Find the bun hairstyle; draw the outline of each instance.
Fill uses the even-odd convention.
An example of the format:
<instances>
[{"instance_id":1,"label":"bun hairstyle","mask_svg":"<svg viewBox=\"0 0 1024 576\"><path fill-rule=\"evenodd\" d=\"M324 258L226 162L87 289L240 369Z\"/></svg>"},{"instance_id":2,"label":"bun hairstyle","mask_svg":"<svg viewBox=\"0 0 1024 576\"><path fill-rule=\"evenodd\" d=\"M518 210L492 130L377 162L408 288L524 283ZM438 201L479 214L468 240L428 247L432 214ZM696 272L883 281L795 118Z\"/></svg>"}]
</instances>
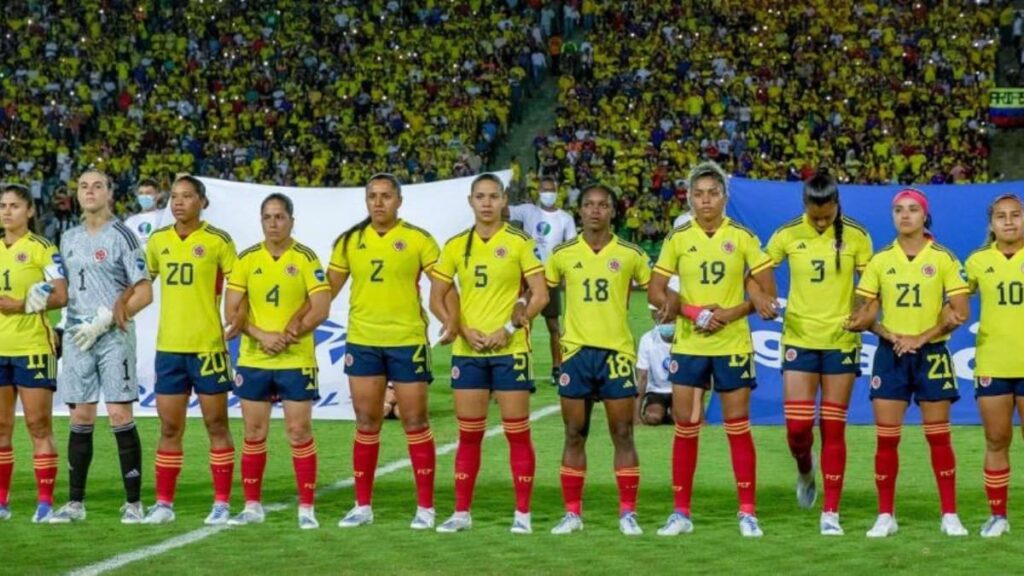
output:
<instances>
[{"instance_id":1,"label":"bun hairstyle","mask_svg":"<svg viewBox=\"0 0 1024 576\"><path fill-rule=\"evenodd\" d=\"M836 178L826 169L822 168L817 171L810 179L805 182L803 192L803 200L805 205L822 206L834 202L837 206L837 210L833 224L833 229L835 237L835 266L837 271L841 269L841 253L843 242L843 233L844 227L838 186Z\"/></svg>"}]
</instances>

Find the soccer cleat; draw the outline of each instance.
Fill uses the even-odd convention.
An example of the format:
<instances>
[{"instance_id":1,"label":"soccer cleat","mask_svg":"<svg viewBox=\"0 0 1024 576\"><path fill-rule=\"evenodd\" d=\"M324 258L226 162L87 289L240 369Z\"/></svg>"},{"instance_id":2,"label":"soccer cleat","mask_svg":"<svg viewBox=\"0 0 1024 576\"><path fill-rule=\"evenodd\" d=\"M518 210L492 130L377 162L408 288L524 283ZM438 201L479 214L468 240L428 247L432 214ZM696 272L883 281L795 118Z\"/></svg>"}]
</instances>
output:
<instances>
[{"instance_id":1,"label":"soccer cleat","mask_svg":"<svg viewBox=\"0 0 1024 576\"><path fill-rule=\"evenodd\" d=\"M555 527L551 529L551 534L558 535L570 534L571 533L583 530L584 526L581 517L575 513L571 512L567 512Z\"/></svg>"},{"instance_id":2,"label":"soccer cleat","mask_svg":"<svg viewBox=\"0 0 1024 576\"><path fill-rule=\"evenodd\" d=\"M841 536L845 534L840 524L838 513L828 512L823 512L820 517L820 534L824 536Z\"/></svg>"},{"instance_id":3,"label":"soccer cleat","mask_svg":"<svg viewBox=\"0 0 1024 576\"><path fill-rule=\"evenodd\" d=\"M175 518L175 514L172 505L159 502L151 507L141 523L149 525L160 524L166 524L174 522Z\"/></svg>"},{"instance_id":4,"label":"soccer cleat","mask_svg":"<svg viewBox=\"0 0 1024 576\"><path fill-rule=\"evenodd\" d=\"M315 516L314 507L312 506L299 506L298 511L298 524L300 529L306 530L319 528L319 524Z\"/></svg>"},{"instance_id":5,"label":"soccer cleat","mask_svg":"<svg viewBox=\"0 0 1024 576\"><path fill-rule=\"evenodd\" d=\"M872 528L865 535L870 538L884 538L896 534L898 530L898 526L896 520L891 514L883 513L878 516Z\"/></svg>"},{"instance_id":6,"label":"soccer cleat","mask_svg":"<svg viewBox=\"0 0 1024 576\"><path fill-rule=\"evenodd\" d=\"M426 530L433 529L435 524L435 512L434 508L426 508L418 506L414 518L409 527L414 530Z\"/></svg>"},{"instance_id":7,"label":"soccer cleat","mask_svg":"<svg viewBox=\"0 0 1024 576\"><path fill-rule=\"evenodd\" d=\"M363 506L355 505L338 523L338 527L343 528L352 528L360 526L373 524L374 518L371 506Z\"/></svg>"},{"instance_id":8,"label":"soccer cleat","mask_svg":"<svg viewBox=\"0 0 1024 576\"><path fill-rule=\"evenodd\" d=\"M619 522L619 529L622 534L628 536L638 536L643 534L643 531L638 522L635 512L627 512L620 515Z\"/></svg>"},{"instance_id":9,"label":"soccer cleat","mask_svg":"<svg viewBox=\"0 0 1024 576\"><path fill-rule=\"evenodd\" d=\"M204 521L204 525L222 525L227 523L230 517L230 507L228 503L222 502L215 502L209 514Z\"/></svg>"},{"instance_id":10,"label":"soccer cleat","mask_svg":"<svg viewBox=\"0 0 1024 576\"><path fill-rule=\"evenodd\" d=\"M940 531L944 534L957 537L970 535L968 531L962 524L957 514L952 513L942 515L940 526Z\"/></svg>"},{"instance_id":11,"label":"soccer cleat","mask_svg":"<svg viewBox=\"0 0 1024 576\"><path fill-rule=\"evenodd\" d=\"M763 537L763 532L760 528L757 518L753 515L741 512L738 514L740 534L744 537Z\"/></svg>"},{"instance_id":12,"label":"soccer cleat","mask_svg":"<svg viewBox=\"0 0 1024 576\"><path fill-rule=\"evenodd\" d=\"M69 501L60 508L49 518L48 522L56 524L75 522L85 520L86 516L86 510L83 502L75 501Z\"/></svg>"},{"instance_id":13,"label":"soccer cleat","mask_svg":"<svg viewBox=\"0 0 1024 576\"><path fill-rule=\"evenodd\" d=\"M815 479L816 479L817 466L812 458L812 469L806 474L798 474L796 485L796 494L798 506L803 509L811 509L814 505L817 495Z\"/></svg>"},{"instance_id":14,"label":"soccer cleat","mask_svg":"<svg viewBox=\"0 0 1024 576\"><path fill-rule=\"evenodd\" d=\"M436 531L440 533L453 533L468 530L472 527L472 521L469 511L465 512L456 512L447 520L436 528Z\"/></svg>"},{"instance_id":15,"label":"soccer cleat","mask_svg":"<svg viewBox=\"0 0 1024 576\"><path fill-rule=\"evenodd\" d=\"M516 510L514 514L514 519L511 527L510 532L514 534L531 534L532 532L531 513L522 513Z\"/></svg>"},{"instance_id":16,"label":"soccer cleat","mask_svg":"<svg viewBox=\"0 0 1024 576\"><path fill-rule=\"evenodd\" d=\"M0 505L0 520L9 520L12 514L8 505Z\"/></svg>"},{"instance_id":17,"label":"soccer cleat","mask_svg":"<svg viewBox=\"0 0 1024 576\"><path fill-rule=\"evenodd\" d=\"M981 538L996 538L1010 532L1010 526L1006 517L998 515L993 515L985 522L980 531Z\"/></svg>"},{"instance_id":18,"label":"soccer cleat","mask_svg":"<svg viewBox=\"0 0 1024 576\"><path fill-rule=\"evenodd\" d=\"M247 502L242 512L233 517L228 520L227 524L233 526L240 526L250 524L256 524L263 523L265 519L265 512L260 502Z\"/></svg>"},{"instance_id":19,"label":"soccer cleat","mask_svg":"<svg viewBox=\"0 0 1024 576\"><path fill-rule=\"evenodd\" d=\"M121 524L138 524L144 521L144 509L141 502L129 503L125 502L120 509L121 515Z\"/></svg>"},{"instance_id":20,"label":"soccer cleat","mask_svg":"<svg viewBox=\"0 0 1024 576\"><path fill-rule=\"evenodd\" d=\"M694 528L692 521L690 517L680 512L673 512L668 518L663 527L657 530L658 536L673 536L681 534L689 534L693 532Z\"/></svg>"},{"instance_id":21,"label":"soccer cleat","mask_svg":"<svg viewBox=\"0 0 1024 576\"><path fill-rule=\"evenodd\" d=\"M49 523L54 516L51 504L45 503L38 503L37 508L32 518L32 523Z\"/></svg>"}]
</instances>

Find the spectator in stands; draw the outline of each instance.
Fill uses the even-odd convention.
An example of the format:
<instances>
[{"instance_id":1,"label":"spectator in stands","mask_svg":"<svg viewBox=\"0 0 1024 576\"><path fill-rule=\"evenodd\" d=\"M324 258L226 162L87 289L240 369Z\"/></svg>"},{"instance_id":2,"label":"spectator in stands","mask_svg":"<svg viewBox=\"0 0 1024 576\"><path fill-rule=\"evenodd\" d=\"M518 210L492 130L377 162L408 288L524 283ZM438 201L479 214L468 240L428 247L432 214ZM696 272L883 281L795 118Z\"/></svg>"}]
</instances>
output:
<instances>
[{"instance_id":1,"label":"spectator in stands","mask_svg":"<svg viewBox=\"0 0 1024 576\"><path fill-rule=\"evenodd\" d=\"M161 205L164 194L159 190L159 184L153 178L143 178L136 187L136 201L140 209L139 212L125 219L125 225L136 234L143 246L147 243L149 236L162 225L163 210Z\"/></svg>"}]
</instances>

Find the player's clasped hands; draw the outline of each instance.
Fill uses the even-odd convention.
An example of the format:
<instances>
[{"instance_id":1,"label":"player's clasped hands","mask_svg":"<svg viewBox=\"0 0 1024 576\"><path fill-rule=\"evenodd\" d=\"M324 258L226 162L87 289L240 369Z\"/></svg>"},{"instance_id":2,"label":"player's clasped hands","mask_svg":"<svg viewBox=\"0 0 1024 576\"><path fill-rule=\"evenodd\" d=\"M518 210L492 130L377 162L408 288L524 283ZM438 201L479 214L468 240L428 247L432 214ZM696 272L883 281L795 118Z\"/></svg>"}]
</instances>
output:
<instances>
[{"instance_id":1,"label":"player's clasped hands","mask_svg":"<svg viewBox=\"0 0 1024 576\"><path fill-rule=\"evenodd\" d=\"M751 291L750 295L750 299L760 317L765 320L772 320L778 317L779 304L776 298L758 291Z\"/></svg>"},{"instance_id":2,"label":"player's clasped hands","mask_svg":"<svg viewBox=\"0 0 1024 576\"><path fill-rule=\"evenodd\" d=\"M892 342L895 353L899 356L907 354L914 354L923 346L928 343L928 339L926 335L919 335L915 336L894 334Z\"/></svg>"}]
</instances>

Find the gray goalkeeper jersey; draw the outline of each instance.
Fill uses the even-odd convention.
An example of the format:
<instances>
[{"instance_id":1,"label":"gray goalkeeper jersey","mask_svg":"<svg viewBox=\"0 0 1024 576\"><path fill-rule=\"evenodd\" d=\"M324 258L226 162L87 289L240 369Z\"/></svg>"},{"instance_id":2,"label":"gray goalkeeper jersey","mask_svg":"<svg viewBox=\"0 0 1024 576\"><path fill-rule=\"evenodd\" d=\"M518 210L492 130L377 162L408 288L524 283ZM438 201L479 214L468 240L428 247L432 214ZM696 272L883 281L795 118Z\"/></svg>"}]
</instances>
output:
<instances>
[{"instance_id":1,"label":"gray goalkeeper jersey","mask_svg":"<svg viewBox=\"0 0 1024 576\"><path fill-rule=\"evenodd\" d=\"M149 278L144 252L136 236L118 218L113 218L102 228L91 236L83 224L75 227L62 235L61 250L67 271L68 287L67 326L72 326L94 315L101 305L113 311L115 301L126 288Z\"/></svg>"}]
</instances>

